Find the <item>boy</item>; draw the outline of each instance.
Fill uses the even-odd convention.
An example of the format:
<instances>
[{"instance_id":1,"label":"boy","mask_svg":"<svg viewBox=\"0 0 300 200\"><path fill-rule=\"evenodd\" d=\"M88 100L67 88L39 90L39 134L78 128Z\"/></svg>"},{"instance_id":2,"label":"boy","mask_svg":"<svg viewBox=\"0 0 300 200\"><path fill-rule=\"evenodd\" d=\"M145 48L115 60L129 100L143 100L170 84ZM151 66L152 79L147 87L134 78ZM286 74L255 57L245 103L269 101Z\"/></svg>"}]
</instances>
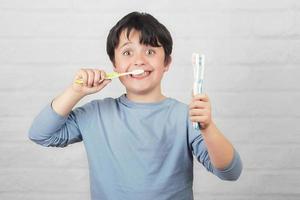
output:
<instances>
[{"instance_id":1,"label":"boy","mask_svg":"<svg viewBox=\"0 0 300 200\"><path fill-rule=\"evenodd\" d=\"M73 143L83 141L85 145L89 163L90 173L91 198L105 200L193 200L193 155L211 172L220 178L226 180L236 180L240 175L242 168L240 157L233 147L217 128L211 118L211 108L209 98L205 95L194 96L189 106L163 95L161 91L161 81L164 73L168 71L171 61L172 39L168 30L151 15L144 13L133 12L125 16L111 29L107 39L107 53L114 66L114 71L121 72L127 72L137 69L143 69L145 73L138 75L131 75L120 77L120 80L126 89L126 93L115 99L107 98L90 102L81 107L73 108L80 99L87 95L98 92L111 81L104 79L106 72L96 69L80 69L73 80L82 79L84 84L74 83L45 107L35 119L29 131L29 138L40 145L63 147ZM198 131L193 128L192 122L200 122L202 130Z\"/></svg>"}]
</instances>

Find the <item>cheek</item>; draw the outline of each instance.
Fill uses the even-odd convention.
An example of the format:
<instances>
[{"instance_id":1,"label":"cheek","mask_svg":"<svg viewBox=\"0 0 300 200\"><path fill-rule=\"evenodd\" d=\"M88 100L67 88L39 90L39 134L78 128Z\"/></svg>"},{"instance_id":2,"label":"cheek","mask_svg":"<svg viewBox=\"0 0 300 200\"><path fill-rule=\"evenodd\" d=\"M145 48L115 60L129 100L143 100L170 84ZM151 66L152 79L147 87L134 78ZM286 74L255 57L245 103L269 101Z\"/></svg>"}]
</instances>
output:
<instances>
[{"instance_id":1,"label":"cheek","mask_svg":"<svg viewBox=\"0 0 300 200\"><path fill-rule=\"evenodd\" d=\"M118 55L115 55L115 66L118 67L122 66L123 62L124 64L124 59L121 59L123 58Z\"/></svg>"},{"instance_id":2,"label":"cheek","mask_svg":"<svg viewBox=\"0 0 300 200\"><path fill-rule=\"evenodd\" d=\"M118 72L125 72L127 70L130 65L130 63L125 61L124 62L120 61L118 62L116 62L115 66Z\"/></svg>"},{"instance_id":3,"label":"cheek","mask_svg":"<svg viewBox=\"0 0 300 200\"><path fill-rule=\"evenodd\" d=\"M126 67L125 63L121 62L120 60L116 60L114 64L114 71L120 72L124 72L126 70L125 67Z\"/></svg>"},{"instance_id":4,"label":"cheek","mask_svg":"<svg viewBox=\"0 0 300 200\"><path fill-rule=\"evenodd\" d=\"M162 79L162 78L164 74L164 69L165 68L161 67L157 69L156 69L154 74L152 75L154 75L153 78L156 79Z\"/></svg>"}]
</instances>

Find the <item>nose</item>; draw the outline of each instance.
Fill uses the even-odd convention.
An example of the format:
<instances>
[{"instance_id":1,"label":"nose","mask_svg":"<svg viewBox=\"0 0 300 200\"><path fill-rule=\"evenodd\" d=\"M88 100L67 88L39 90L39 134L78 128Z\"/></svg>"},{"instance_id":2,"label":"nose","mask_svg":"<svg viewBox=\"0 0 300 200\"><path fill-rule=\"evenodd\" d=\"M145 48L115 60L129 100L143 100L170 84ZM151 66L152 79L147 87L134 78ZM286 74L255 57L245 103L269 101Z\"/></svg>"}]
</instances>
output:
<instances>
[{"instance_id":1,"label":"nose","mask_svg":"<svg viewBox=\"0 0 300 200\"><path fill-rule=\"evenodd\" d=\"M136 66L141 66L145 65L146 61L144 57L140 52L138 55L137 53L135 57L134 64Z\"/></svg>"}]
</instances>

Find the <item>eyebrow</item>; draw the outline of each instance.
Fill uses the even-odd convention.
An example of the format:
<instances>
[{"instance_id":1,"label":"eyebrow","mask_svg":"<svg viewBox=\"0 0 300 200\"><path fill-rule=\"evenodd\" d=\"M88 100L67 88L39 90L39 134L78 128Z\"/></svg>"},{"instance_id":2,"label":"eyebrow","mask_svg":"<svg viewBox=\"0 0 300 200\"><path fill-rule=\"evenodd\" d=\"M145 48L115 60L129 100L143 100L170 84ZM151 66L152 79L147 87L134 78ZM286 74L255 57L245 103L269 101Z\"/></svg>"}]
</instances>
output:
<instances>
[{"instance_id":1,"label":"eyebrow","mask_svg":"<svg viewBox=\"0 0 300 200\"><path fill-rule=\"evenodd\" d=\"M122 46L119 47L121 48L131 43L133 43L129 41L129 42L124 43Z\"/></svg>"}]
</instances>

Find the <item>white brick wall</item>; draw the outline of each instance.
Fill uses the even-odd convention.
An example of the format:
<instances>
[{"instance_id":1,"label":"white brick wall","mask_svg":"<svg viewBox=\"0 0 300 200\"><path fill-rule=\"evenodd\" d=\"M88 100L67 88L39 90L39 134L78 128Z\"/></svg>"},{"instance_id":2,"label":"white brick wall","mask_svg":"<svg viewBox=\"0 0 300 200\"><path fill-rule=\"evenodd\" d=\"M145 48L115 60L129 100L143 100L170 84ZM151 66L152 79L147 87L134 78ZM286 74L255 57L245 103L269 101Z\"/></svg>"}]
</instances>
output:
<instances>
[{"instance_id":1,"label":"white brick wall","mask_svg":"<svg viewBox=\"0 0 300 200\"><path fill-rule=\"evenodd\" d=\"M206 199L244 200L257 199L267 200L292 199L300 199L300 161L299 157L300 145L300 129L297 125L300 118L300 70L298 66L300 62L300 1L294 0L197 0L183 2L178 0L143 1L55 0L50 1L28 0L0 0L0 66L1 72L0 97L1 101L0 108L0 199L8 200L73 199L89 199L89 181L86 156L82 142L63 149L45 148L35 145L27 139L27 132L32 120L41 108L68 85L77 69L85 66L92 67L102 66L107 71L111 70L111 65L105 51L106 35L113 24L128 12L136 10L150 12L167 26L172 33L174 41L173 63L163 82L164 91L168 95L188 103L191 95L192 71L190 60L192 52L197 51L206 54L207 66L205 88L212 101L214 117L219 127L232 142L240 153L244 163L244 170L238 182L223 182L210 174L199 164L195 162L195 179L194 186L195 200ZM124 90L118 80L98 94L88 97L80 104L91 99L109 96L118 97Z\"/></svg>"}]
</instances>

